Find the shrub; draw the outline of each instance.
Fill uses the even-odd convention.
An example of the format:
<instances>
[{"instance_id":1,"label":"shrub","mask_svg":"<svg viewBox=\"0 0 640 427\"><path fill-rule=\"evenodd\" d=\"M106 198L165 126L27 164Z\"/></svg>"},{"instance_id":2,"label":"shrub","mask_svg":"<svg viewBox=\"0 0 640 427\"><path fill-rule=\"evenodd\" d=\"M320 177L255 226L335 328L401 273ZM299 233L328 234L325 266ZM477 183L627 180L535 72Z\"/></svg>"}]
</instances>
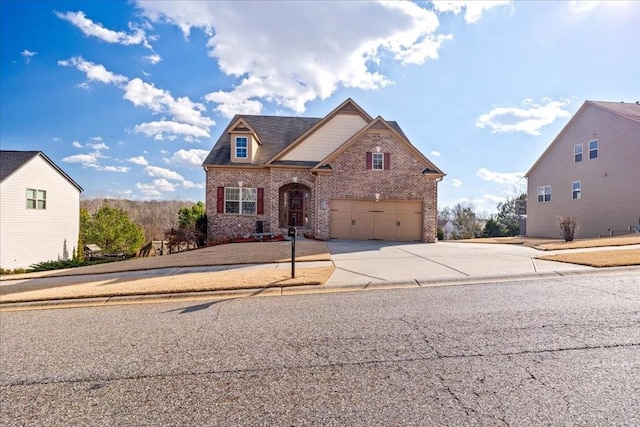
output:
<instances>
[{"instance_id":1,"label":"shrub","mask_svg":"<svg viewBox=\"0 0 640 427\"><path fill-rule=\"evenodd\" d=\"M574 240L574 237L577 232L578 228L578 218L574 216L558 216L558 225L560 229L561 234L566 242L570 242Z\"/></svg>"}]
</instances>

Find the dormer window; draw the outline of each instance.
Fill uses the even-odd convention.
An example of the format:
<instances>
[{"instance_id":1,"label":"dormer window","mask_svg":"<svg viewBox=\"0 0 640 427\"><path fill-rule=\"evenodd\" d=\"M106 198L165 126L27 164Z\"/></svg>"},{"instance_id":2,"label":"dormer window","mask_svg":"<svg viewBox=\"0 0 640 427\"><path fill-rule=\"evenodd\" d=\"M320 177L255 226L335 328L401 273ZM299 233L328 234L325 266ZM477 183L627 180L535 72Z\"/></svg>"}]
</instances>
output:
<instances>
[{"instance_id":1,"label":"dormer window","mask_svg":"<svg viewBox=\"0 0 640 427\"><path fill-rule=\"evenodd\" d=\"M236 137L235 140L235 157L237 158L241 158L246 159L248 156L248 138L246 137Z\"/></svg>"}]
</instances>

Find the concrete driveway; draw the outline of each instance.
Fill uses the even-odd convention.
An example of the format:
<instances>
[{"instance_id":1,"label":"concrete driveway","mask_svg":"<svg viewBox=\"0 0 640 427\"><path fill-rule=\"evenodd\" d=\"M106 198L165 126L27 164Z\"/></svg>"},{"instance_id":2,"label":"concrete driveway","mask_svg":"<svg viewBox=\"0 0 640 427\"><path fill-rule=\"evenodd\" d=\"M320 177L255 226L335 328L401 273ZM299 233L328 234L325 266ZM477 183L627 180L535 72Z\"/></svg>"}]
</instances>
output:
<instances>
[{"instance_id":1,"label":"concrete driveway","mask_svg":"<svg viewBox=\"0 0 640 427\"><path fill-rule=\"evenodd\" d=\"M595 270L591 267L534 259L542 253L538 250L521 245L442 242L434 244L381 242L377 241L347 241L334 240L326 242L336 268L326 285L366 284L408 282L429 283L462 279L495 277L582 270Z\"/></svg>"}]
</instances>

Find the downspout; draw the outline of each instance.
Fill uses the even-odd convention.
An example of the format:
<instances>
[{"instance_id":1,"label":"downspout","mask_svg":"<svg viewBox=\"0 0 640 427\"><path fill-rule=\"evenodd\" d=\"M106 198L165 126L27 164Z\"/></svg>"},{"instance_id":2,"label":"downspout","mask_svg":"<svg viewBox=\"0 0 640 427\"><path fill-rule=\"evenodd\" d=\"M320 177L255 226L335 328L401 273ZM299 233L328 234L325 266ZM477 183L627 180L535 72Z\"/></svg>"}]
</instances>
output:
<instances>
[{"instance_id":1,"label":"downspout","mask_svg":"<svg viewBox=\"0 0 640 427\"><path fill-rule=\"evenodd\" d=\"M312 172L315 178L315 189L314 193L315 193L314 197L315 201L315 214L314 227L315 229L313 234L316 239L319 231L319 206L318 201L319 203L318 192L318 176L317 172Z\"/></svg>"}]
</instances>

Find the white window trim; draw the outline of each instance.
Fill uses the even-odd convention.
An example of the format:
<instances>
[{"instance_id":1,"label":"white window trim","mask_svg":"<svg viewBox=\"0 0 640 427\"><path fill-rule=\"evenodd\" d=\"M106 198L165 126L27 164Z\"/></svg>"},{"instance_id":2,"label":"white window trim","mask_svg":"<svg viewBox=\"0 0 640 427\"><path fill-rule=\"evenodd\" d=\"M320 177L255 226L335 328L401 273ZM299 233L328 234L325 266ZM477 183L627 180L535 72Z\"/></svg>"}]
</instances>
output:
<instances>
[{"instance_id":1,"label":"white window trim","mask_svg":"<svg viewBox=\"0 0 640 427\"><path fill-rule=\"evenodd\" d=\"M384 153L381 153L376 152L372 153L372 170L383 170L385 169L384 160ZM376 168L376 157L380 157L380 168Z\"/></svg>"},{"instance_id":2,"label":"white window trim","mask_svg":"<svg viewBox=\"0 0 640 427\"><path fill-rule=\"evenodd\" d=\"M224 194L224 213L231 215L240 215L253 216L257 215L257 207L258 201L257 192L257 188L249 187L225 187ZM233 199L231 200L227 199L227 189L231 190L238 189L239 199L237 200ZM227 212L227 202L233 202L238 203L238 212ZM243 208L243 203L253 203L253 212L245 212ZM243 194L253 190L255 198L252 200L249 199L245 200L243 198Z\"/></svg>"},{"instance_id":3,"label":"white window trim","mask_svg":"<svg viewBox=\"0 0 640 427\"><path fill-rule=\"evenodd\" d=\"M581 199L582 190L581 187L581 181L573 181L572 184L572 198L573 200L577 200ZM575 185L576 184L578 184L578 188L576 190ZM576 191L577 193L577 198L576 195Z\"/></svg>"},{"instance_id":4,"label":"white window trim","mask_svg":"<svg viewBox=\"0 0 640 427\"><path fill-rule=\"evenodd\" d=\"M241 159L239 158L244 159L248 158L249 148L249 142L248 137L244 136L236 136L235 139L235 157ZM244 141L245 145L244 149L246 154L243 156L239 156L238 153L238 140L240 140L241 139L245 140Z\"/></svg>"},{"instance_id":5,"label":"white window trim","mask_svg":"<svg viewBox=\"0 0 640 427\"><path fill-rule=\"evenodd\" d=\"M583 144L582 143L574 145L574 163L578 163L583 161L584 154L583 153ZM580 160L577 160L577 155L580 155ZM577 150L578 146L580 149L580 151L578 153Z\"/></svg>"},{"instance_id":6,"label":"white window trim","mask_svg":"<svg viewBox=\"0 0 640 427\"><path fill-rule=\"evenodd\" d=\"M26 188L26 199L25 203L26 209L41 210L46 210L47 198L47 191L42 189ZM29 198L29 191L35 192L35 198ZM34 207L29 207L29 201L34 201ZM40 193L43 193L43 197L40 199ZM40 202L42 202L42 207L40 207Z\"/></svg>"},{"instance_id":7,"label":"white window trim","mask_svg":"<svg viewBox=\"0 0 640 427\"><path fill-rule=\"evenodd\" d=\"M551 186L549 185L544 185L546 186L541 186L537 187L537 202L540 203L547 203L551 201ZM543 198L541 201L539 198L542 194ZM549 200L545 200L547 195L549 196ZM547 189L549 190L547 193Z\"/></svg>"},{"instance_id":8,"label":"white window trim","mask_svg":"<svg viewBox=\"0 0 640 427\"><path fill-rule=\"evenodd\" d=\"M595 140L591 140L588 142L589 154L589 159L591 160L595 159L599 157L599 140L597 139L593 139ZM591 143L594 142L596 143L596 147L595 149L591 149ZM591 157L591 154L594 150L596 154L595 157Z\"/></svg>"}]
</instances>

